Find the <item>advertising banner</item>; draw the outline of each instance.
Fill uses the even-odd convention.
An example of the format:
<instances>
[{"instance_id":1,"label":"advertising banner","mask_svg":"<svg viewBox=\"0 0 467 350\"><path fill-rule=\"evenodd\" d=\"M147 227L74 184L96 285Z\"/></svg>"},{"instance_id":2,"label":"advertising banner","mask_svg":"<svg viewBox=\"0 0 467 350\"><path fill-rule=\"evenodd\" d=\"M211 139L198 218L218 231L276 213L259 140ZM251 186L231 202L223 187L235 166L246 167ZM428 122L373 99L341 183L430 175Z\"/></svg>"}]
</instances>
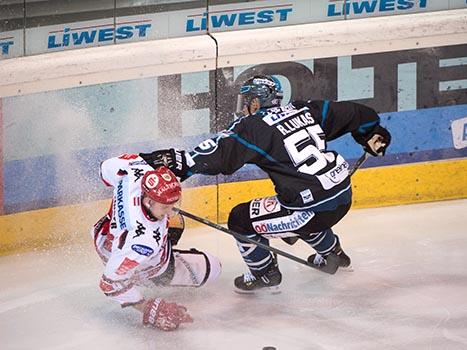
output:
<instances>
[{"instance_id":1,"label":"advertising banner","mask_svg":"<svg viewBox=\"0 0 467 350\"><path fill-rule=\"evenodd\" d=\"M155 37L152 19L128 20L114 24L112 19L104 19L93 21L79 22L67 24L61 24L36 28L30 28L26 29L26 55L71 49L106 45L125 42L146 40Z\"/></svg>"},{"instance_id":2,"label":"advertising banner","mask_svg":"<svg viewBox=\"0 0 467 350\"><path fill-rule=\"evenodd\" d=\"M423 0L348 0L341 6L334 4L331 0L329 2L327 15L332 17L345 15L348 19L378 16L383 16L403 14L445 10L449 9L449 1Z\"/></svg>"},{"instance_id":3,"label":"advertising banner","mask_svg":"<svg viewBox=\"0 0 467 350\"><path fill-rule=\"evenodd\" d=\"M0 32L0 60L3 59L16 57L23 56L23 47L24 49L23 40L23 30L16 30L12 31Z\"/></svg>"},{"instance_id":4,"label":"advertising banner","mask_svg":"<svg viewBox=\"0 0 467 350\"><path fill-rule=\"evenodd\" d=\"M218 32L243 29L321 22L378 16L385 16L443 10L454 8L467 7L467 3L457 2L451 6L449 0L315 0L311 1L293 0L286 1L256 1L252 2L209 6L209 14L200 14L187 21L187 31L194 31L208 27L211 32Z\"/></svg>"},{"instance_id":5,"label":"advertising banner","mask_svg":"<svg viewBox=\"0 0 467 350\"><path fill-rule=\"evenodd\" d=\"M207 29L201 29L194 31L185 30L186 22L194 10L184 10L164 13L151 13L140 15L117 17L115 23L113 18L53 25L26 29L26 55L64 50L123 43L150 40L205 34Z\"/></svg>"},{"instance_id":6,"label":"advertising banner","mask_svg":"<svg viewBox=\"0 0 467 350\"><path fill-rule=\"evenodd\" d=\"M188 3L183 6L178 3L164 3L158 6L139 6L118 8L114 12L109 6L114 6L108 2L105 8L91 8L84 15L80 9L63 8L59 14L47 15L47 11L31 13L41 17L28 17L24 43L22 27L12 31L0 31L0 59L49 52L79 48L148 40L163 39L237 30L272 27L370 17L395 15L463 8L467 8L467 2L463 0L293 0L286 1L273 0L262 0L258 1L213 2L207 7L198 2ZM118 14L112 18L112 13Z\"/></svg>"}]
</instances>

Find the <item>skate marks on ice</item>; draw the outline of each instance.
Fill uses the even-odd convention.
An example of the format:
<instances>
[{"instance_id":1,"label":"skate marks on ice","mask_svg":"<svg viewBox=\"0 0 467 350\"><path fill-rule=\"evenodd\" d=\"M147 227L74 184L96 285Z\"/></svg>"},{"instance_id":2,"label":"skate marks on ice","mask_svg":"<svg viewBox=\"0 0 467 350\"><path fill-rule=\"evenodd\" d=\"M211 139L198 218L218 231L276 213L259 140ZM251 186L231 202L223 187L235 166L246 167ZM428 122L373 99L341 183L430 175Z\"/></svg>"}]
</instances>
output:
<instances>
[{"instance_id":1,"label":"skate marks on ice","mask_svg":"<svg viewBox=\"0 0 467 350\"><path fill-rule=\"evenodd\" d=\"M223 272L219 280L210 286L194 289L188 288L147 290L146 295L157 295L186 305L195 323L182 326L180 330L168 333L141 327L141 319L136 310L123 310L104 297L97 287L102 267L91 245L63 247L52 250L0 257L0 338L3 349L95 349L99 348L128 349L263 349L269 347L279 350L288 349L464 349L467 345L467 306L464 295L467 288L467 271L464 260L467 249L467 234L462 216L467 206L467 200L418 205L353 211L335 228L347 253L351 256L354 273L339 271L334 275L327 275L279 258L279 265L283 274L282 293L275 295L241 295L233 292L233 279L246 271L232 237L208 228L200 227L188 230L182 239L180 248L196 247L219 256L223 265ZM311 251L299 241L294 247L274 242L275 246L305 258Z\"/></svg>"}]
</instances>

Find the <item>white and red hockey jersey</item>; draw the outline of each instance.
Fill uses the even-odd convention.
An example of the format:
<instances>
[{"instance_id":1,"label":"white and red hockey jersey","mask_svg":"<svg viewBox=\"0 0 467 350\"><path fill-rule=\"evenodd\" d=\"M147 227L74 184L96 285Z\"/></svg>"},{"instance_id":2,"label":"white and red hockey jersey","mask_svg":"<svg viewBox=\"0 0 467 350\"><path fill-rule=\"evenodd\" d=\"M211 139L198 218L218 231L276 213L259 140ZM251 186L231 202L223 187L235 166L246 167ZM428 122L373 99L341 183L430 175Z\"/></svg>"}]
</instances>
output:
<instances>
[{"instance_id":1,"label":"white and red hockey jersey","mask_svg":"<svg viewBox=\"0 0 467 350\"><path fill-rule=\"evenodd\" d=\"M148 215L141 202L141 181L145 172L153 170L140 156L133 154L125 154L118 157L108 159L101 164L101 177L105 184L113 187L113 193L112 204L108 214L96 223L92 232L94 237L95 247L105 266L104 272L101 278L100 287L105 294L120 303L122 307L140 302L143 298L137 287L149 279L162 274L167 268L170 258L170 245L168 241L168 218L157 220Z\"/></svg>"}]
</instances>

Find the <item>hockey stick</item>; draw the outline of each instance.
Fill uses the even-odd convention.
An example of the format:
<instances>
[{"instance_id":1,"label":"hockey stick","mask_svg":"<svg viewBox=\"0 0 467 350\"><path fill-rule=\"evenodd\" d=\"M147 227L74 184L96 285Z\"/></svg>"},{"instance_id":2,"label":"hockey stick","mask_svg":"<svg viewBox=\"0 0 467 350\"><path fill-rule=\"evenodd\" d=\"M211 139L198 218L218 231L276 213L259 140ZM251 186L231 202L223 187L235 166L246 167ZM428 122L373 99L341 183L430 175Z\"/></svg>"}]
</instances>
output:
<instances>
[{"instance_id":1,"label":"hockey stick","mask_svg":"<svg viewBox=\"0 0 467 350\"><path fill-rule=\"evenodd\" d=\"M369 153L367 152L365 152L356 162L353 167L349 172L349 176L351 177L358 169L368 158L369 157Z\"/></svg>"},{"instance_id":2,"label":"hockey stick","mask_svg":"<svg viewBox=\"0 0 467 350\"><path fill-rule=\"evenodd\" d=\"M250 238L244 236L234 231L212 222L206 219L202 218L178 208L174 208L174 212L175 211L195 221L199 222L233 236L234 237L240 240L253 244L273 253L287 258L303 265L316 269L318 269L314 264L310 264L310 263L300 258L288 253L273 247L254 240ZM349 176L352 176L359 167L365 162L369 155L366 151L357 161L354 166L349 172ZM322 271L324 268L318 268ZM290 237L294 238L298 239L298 237ZM296 240L294 242L288 244L293 244Z\"/></svg>"},{"instance_id":3,"label":"hockey stick","mask_svg":"<svg viewBox=\"0 0 467 350\"><path fill-rule=\"evenodd\" d=\"M214 223L210 221L187 212L181 209L173 208L178 212L184 216L201 223L231 235L240 240L243 241L254 244L262 248L278 255L280 255L296 262L316 269L317 267L300 258L278 249L267 245L244 236L234 231Z\"/></svg>"}]
</instances>

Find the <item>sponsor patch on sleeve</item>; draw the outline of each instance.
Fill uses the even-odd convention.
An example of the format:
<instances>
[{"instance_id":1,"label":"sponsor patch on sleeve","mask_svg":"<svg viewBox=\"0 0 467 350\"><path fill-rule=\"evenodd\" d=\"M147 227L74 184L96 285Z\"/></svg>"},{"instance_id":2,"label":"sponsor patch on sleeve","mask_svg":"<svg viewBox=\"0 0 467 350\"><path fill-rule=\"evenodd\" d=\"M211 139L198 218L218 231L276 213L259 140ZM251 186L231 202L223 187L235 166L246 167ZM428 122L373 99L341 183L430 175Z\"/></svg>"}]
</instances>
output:
<instances>
[{"instance_id":1,"label":"sponsor patch on sleeve","mask_svg":"<svg viewBox=\"0 0 467 350\"><path fill-rule=\"evenodd\" d=\"M153 254L154 252L155 251L151 248L147 246L138 244L134 244L131 246L132 250L141 255L145 256L149 256Z\"/></svg>"},{"instance_id":2,"label":"sponsor patch on sleeve","mask_svg":"<svg viewBox=\"0 0 467 350\"><path fill-rule=\"evenodd\" d=\"M300 194L302 198L304 204L311 202L314 198L310 189L308 189L301 191Z\"/></svg>"}]
</instances>

